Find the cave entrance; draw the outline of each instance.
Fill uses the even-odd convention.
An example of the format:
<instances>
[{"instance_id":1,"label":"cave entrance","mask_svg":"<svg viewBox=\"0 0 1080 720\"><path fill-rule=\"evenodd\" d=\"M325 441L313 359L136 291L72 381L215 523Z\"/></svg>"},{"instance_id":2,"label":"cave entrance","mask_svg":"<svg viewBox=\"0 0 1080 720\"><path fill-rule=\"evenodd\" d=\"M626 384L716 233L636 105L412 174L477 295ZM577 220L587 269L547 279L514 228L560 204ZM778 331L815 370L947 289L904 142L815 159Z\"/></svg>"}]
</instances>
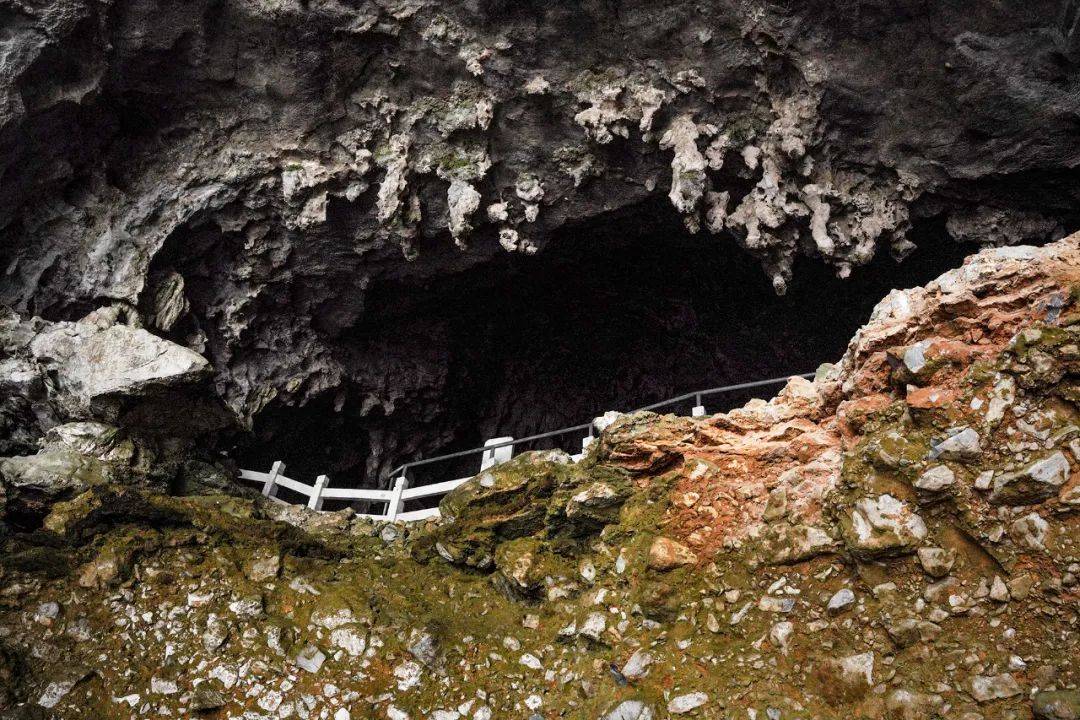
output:
<instances>
[{"instance_id":1,"label":"cave entrance","mask_svg":"<svg viewBox=\"0 0 1080 720\"><path fill-rule=\"evenodd\" d=\"M607 410L627 410L705 388L813 371L821 363L837 360L874 305L891 289L920 285L958 264L973 249L950 241L938 223L926 223L911 235L920 248L899 265L885 254L844 281L815 259L801 259L785 296L777 296L757 261L727 238L687 233L669 208L658 206L568 229L534 257L494 250L486 261L451 273L424 272L422 262L414 274L372 285L363 322L335 339L343 357L372 357L372 349L384 348L394 360L382 370L400 390L379 402L358 383L343 400L341 392L299 408L269 406L255 420L254 442L236 454L243 467L266 469L275 458L286 461L291 476L310 479L327 472L336 486L386 486L386 473L401 463L482 445L487 439L503 436L521 437L586 422ZM476 473L476 456L453 465L414 472L413 485ZM753 396L768 397L774 388L710 398L709 413L737 406ZM580 448L580 433L558 444L572 452Z\"/></svg>"}]
</instances>

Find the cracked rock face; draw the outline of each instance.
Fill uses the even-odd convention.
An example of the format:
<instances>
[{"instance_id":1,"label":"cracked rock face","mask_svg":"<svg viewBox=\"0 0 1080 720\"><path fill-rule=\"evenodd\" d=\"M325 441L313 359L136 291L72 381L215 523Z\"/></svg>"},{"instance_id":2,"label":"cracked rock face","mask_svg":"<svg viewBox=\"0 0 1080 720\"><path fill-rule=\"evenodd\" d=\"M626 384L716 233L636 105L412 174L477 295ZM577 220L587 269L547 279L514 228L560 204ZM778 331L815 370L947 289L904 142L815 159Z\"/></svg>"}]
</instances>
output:
<instances>
[{"instance_id":1,"label":"cracked rock face","mask_svg":"<svg viewBox=\"0 0 1080 720\"><path fill-rule=\"evenodd\" d=\"M4 12L5 51L0 60L0 300L22 314L75 321L96 307L119 304L137 313L148 329L204 356L214 369L217 391L241 421L250 424L268 407L355 405L361 417L388 417L437 389L449 371L439 336L414 315L395 317L393 295L371 294L374 287L427 282L514 256L558 251L570 230L602 227L613 213L637 219L661 206L686 229L754 256L777 293L787 290L800 254L845 277L883 251L902 258L913 250L913 227L938 229L920 242L1042 243L1074 228L1077 162L1075 12L1059 3L831 3L539 3L366 0L356 5L201 1L181 7L146 0L73 2L14 6ZM391 430L373 421L367 448L372 473L398 454L425 448L394 446Z\"/></svg>"}]
</instances>

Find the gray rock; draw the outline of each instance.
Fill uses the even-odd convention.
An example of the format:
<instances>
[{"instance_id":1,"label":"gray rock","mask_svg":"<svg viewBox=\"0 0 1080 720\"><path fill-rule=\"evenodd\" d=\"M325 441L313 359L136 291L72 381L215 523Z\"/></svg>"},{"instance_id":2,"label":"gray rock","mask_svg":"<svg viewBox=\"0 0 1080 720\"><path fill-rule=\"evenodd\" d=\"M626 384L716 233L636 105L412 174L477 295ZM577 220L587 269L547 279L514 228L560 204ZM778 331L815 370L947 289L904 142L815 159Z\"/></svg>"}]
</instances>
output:
<instances>
[{"instance_id":1,"label":"gray rock","mask_svg":"<svg viewBox=\"0 0 1080 720\"><path fill-rule=\"evenodd\" d=\"M1044 550L1046 540L1049 530L1049 523L1038 514L1033 512L1019 518L1012 523L1009 528L1010 536L1021 546L1031 550Z\"/></svg>"},{"instance_id":2,"label":"gray rock","mask_svg":"<svg viewBox=\"0 0 1080 720\"><path fill-rule=\"evenodd\" d=\"M1032 699L1032 709L1036 720L1080 720L1080 691L1074 690L1060 690L1058 691L1043 691L1035 693Z\"/></svg>"},{"instance_id":3,"label":"gray rock","mask_svg":"<svg viewBox=\"0 0 1080 720\"><path fill-rule=\"evenodd\" d=\"M101 327L100 317L89 317L78 323L59 323L32 341L31 350L37 359L56 362L58 379L65 392L81 399L86 407L103 398L128 398L139 397L153 391L195 383L210 375L209 362L196 352L154 335L143 329L117 324Z\"/></svg>"},{"instance_id":4,"label":"gray rock","mask_svg":"<svg viewBox=\"0 0 1080 720\"><path fill-rule=\"evenodd\" d=\"M589 614L583 623L578 627L577 632L580 635L594 641L599 641L602 637L606 629L606 617L604 613L600 612L594 612Z\"/></svg>"},{"instance_id":5,"label":"gray rock","mask_svg":"<svg viewBox=\"0 0 1080 720\"><path fill-rule=\"evenodd\" d=\"M123 430L112 425L98 422L84 421L69 423L51 428L43 439L43 450L68 451L91 457L101 461L128 464L134 459L135 447L131 440L127 438Z\"/></svg>"},{"instance_id":6,"label":"gray rock","mask_svg":"<svg viewBox=\"0 0 1080 720\"><path fill-rule=\"evenodd\" d=\"M980 703L984 703L1016 696L1023 692L1013 676L1008 673L991 676L973 676L969 683L970 691L973 698Z\"/></svg>"},{"instance_id":7,"label":"gray rock","mask_svg":"<svg viewBox=\"0 0 1080 720\"><path fill-rule=\"evenodd\" d=\"M955 482L955 476L953 472L949 467L942 465L938 465L928 469L921 474L914 484L917 489L930 493L935 493L942 492L952 487Z\"/></svg>"},{"instance_id":8,"label":"gray rock","mask_svg":"<svg viewBox=\"0 0 1080 720\"><path fill-rule=\"evenodd\" d=\"M916 546L928 534L925 522L908 504L889 494L884 494L874 498L865 498L857 500L850 514L850 521L844 525L844 538L852 552L860 557L869 558L913 552Z\"/></svg>"},{"instance_id":9,"label":"gray rock","mask_svg":"<svg viewBox=\"0 0 1080 720\"><path fill-rule=\"evenodd\" d=\"M1019 471L1000 475L995 479L990 497L990 501L996 504L1009 506L1037 503L1047 499L1056 494L1061 486L1067 481L1070 471L1069 463L1063 452L1058 451L1033 463Z\"/></svg>"},{"instance_id":10,"label":"gray rock","mask_svg":"<svg viewBox=\"0 0 1080 720\"><path fill-rule=\"evenodd\" d=\"M963 428L956 431L948 437L933 446L930 453L930 457L948 460L969 461L977 459L981 454L981 440L979 435L973 428Z\"/></svg>"},{"instance_id":11,"label":"gray rock","mask_svg":"<svg viewBox=\"0 0 1080 720\"><path fill-rule=\"evenodd\" d=\"M202 636L202 643L207 652L214 652L221 648L225 643L230 635L230 631L228 626L224 621L217 617L211 616L207 623L207 627Z\"/></svg>"},{"instance_id":12,"label":"gray rock","mask_svg":"<svg viewBox=\"0 0 1080 720\"><path fill-rule=\"evenodd\" d=\"M935 578L941 578L947 576L951 571L955 563L956 557L956 550L933 547L926 547L917 549L917 554L919 561L926 573Z\"/></svg>"},{"instance_id":13,"label":"gray rock","mask_svg":"<svg viewBox=\"0 0 1080 720\"><path fill-rule=\"evenodd\" d=\"M855 596L853 591L848 588L842 588L835 593L830 599L827 605L827 610L830 615L838 615L853 606L855 602Z\"/></svg>"},{"instance_id":14,"label":"gray rock","mask_svg":"<svg viewBox=\"0 0 1080 720\"><path fill-rule=\"evenodd\" d=\"M703 692L694 692L687 694L680 695L671 699L668 704L668 711L673 714L684 714L692 711L708 702L708 695Z\"/></svg>"},{"instance_id":15,"label":"gray rock","mask_svg":"<svg viewBox=\"0 0 1080 720\"><path fill-rule=\"evenodd\" d=\"M428 667L432 667L436 665L439 657L439 648L437 639L434 634L426 631L414 631L411 635L408 650L411 655Z\"/></svg>"},{"instance_id":16,"label":"gray rock","mask_svg":"<svg viewBox=\"0 0 1080 720\"><path fill-rule=\"evenodd\" d=\"M4 488L8 503L18 503L27 511L44 514L52 503L78 494L113 477L112 469L106 464L94 458L69 451L53 450L34 455L13 457L0 459L0 488Z\"/></svg>"},{"instance_id":17,"label":"gray rock","mask_svg":"<svg viewBox=\"0 0 1080 720\"><path fill-rule=\"evenodd\" d=\"M640 679L647 674L649 665L654 661L652 655L642 649L637 649L630 657L625 664L622 670L623 676L630 680Z\"/></svg>"}]
</instances>

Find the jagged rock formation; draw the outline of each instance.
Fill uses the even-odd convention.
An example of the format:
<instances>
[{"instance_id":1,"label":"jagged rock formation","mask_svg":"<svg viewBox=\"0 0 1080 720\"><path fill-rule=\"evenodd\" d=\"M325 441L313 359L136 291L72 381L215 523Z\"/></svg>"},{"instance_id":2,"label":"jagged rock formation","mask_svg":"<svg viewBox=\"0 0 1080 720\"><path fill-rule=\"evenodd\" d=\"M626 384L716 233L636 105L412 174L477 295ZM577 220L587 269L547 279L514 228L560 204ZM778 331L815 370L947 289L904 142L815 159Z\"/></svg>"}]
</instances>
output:
<instances>
[{"instance_id":1,"label":"jagged rock formation","mask_svg":"<svg viewBox=\"0 0 1080 720\"><path fill-rule=\"evenodd\" d=\"M116 304L138 314L147 327L204 355L215 369L217 390L243 424L305 403L348 411L364 442L334 460L340 468L366 467L369 478L401 456L431 449L460 433L444 416L459 371L452 326L426 320L432 309L410 298L471 267L503 274L507 255L561 252L620 216L665 237L674 230L646 222L664 206L693 232L743 247L757 258L777 292L790 285L795 255L809 255L844 277L883 248L904 257L916 241L941 245L953 239L996 244L1045 241L1075 227L1076 177L1075 12L1055 1L1009 4L681 2L537 3L368 0L355 4L202 2L181 7L137 0L98 4L75 2L13 5L4 11L5 52L0 62L0 255L5 269L0 300L23 315L75 321L97 306ZM423 426L439 426L427 442L410 441ZM666 243L641 229L640 243Z\"/></svg>"},{"instance_id":2,"label":"jagged rock formation","mask_svg":"<svg viewBox=\"0 0 1080 720\"><path fill-rule=\"evenodd\" d=\"M617 720L670 717L1068 719L1080 711L1080 635L1080 394L1080 234L1049 246L987 250L926 286L886 296L837 364L822 367L814 381L793 380L773 399L705 418L631 414L609 425L582 464L556 452L528 453L475 477L443 499L444 520L421 526L373 526L348 512L322 513L224 494L168 496L93 474L51 472L66 483L51 497L6 518L0 561L0 705L12 719L210 715L255 718L414 718L573 717ZM132 447L97 426L53 434L72 457L132 469ZM7 460L0 464L0 501L23 491Z\"/></svg>"}]
</instances>

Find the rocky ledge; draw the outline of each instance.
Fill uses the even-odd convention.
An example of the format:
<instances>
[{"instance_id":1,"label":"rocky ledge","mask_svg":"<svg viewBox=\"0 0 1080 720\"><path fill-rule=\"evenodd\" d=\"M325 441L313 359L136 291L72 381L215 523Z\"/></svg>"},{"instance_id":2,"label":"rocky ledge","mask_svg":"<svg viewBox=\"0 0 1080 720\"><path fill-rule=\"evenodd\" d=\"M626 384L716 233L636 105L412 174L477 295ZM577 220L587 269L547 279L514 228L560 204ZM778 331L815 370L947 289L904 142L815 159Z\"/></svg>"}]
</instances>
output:
<instances>
[{"instance_id":1,"label":"rocky ledge","mask_svg":"<svg viewBox=\"0 0 1080 720\"><path fill-rule=\"evenodd\" d=\"M1044 247L985 250L923 288L893 292L880 303L838 363L822 367L812 381L793 380L774 398L703 419L638 413L617 419L578 465L559 452L526 453L471 480L442 500L443 519L421 526L373 525L347 511L319 514L213 488L228 478L206 462L185 487L155 485L153 444L99 420L60 425L39 454L0 461L4 518L0 572L0 702L4 718L173 717L359 719L591 718L637 720L675 716L710 718L1076 718L1080 712L1080 384L1080 235ZM78 359L59 358L61 381L76 383L89 403L107 395L110 412L132 411L123 391L145 380L133 367L123 388L84 371ZM200 367L187 356L153 353L180 383L153 382L161 393L199 382ZM70 329L92 343L117 340L86 328ZM131 330L123 342L146 340Z\"/></svg>"}]
</instances>

